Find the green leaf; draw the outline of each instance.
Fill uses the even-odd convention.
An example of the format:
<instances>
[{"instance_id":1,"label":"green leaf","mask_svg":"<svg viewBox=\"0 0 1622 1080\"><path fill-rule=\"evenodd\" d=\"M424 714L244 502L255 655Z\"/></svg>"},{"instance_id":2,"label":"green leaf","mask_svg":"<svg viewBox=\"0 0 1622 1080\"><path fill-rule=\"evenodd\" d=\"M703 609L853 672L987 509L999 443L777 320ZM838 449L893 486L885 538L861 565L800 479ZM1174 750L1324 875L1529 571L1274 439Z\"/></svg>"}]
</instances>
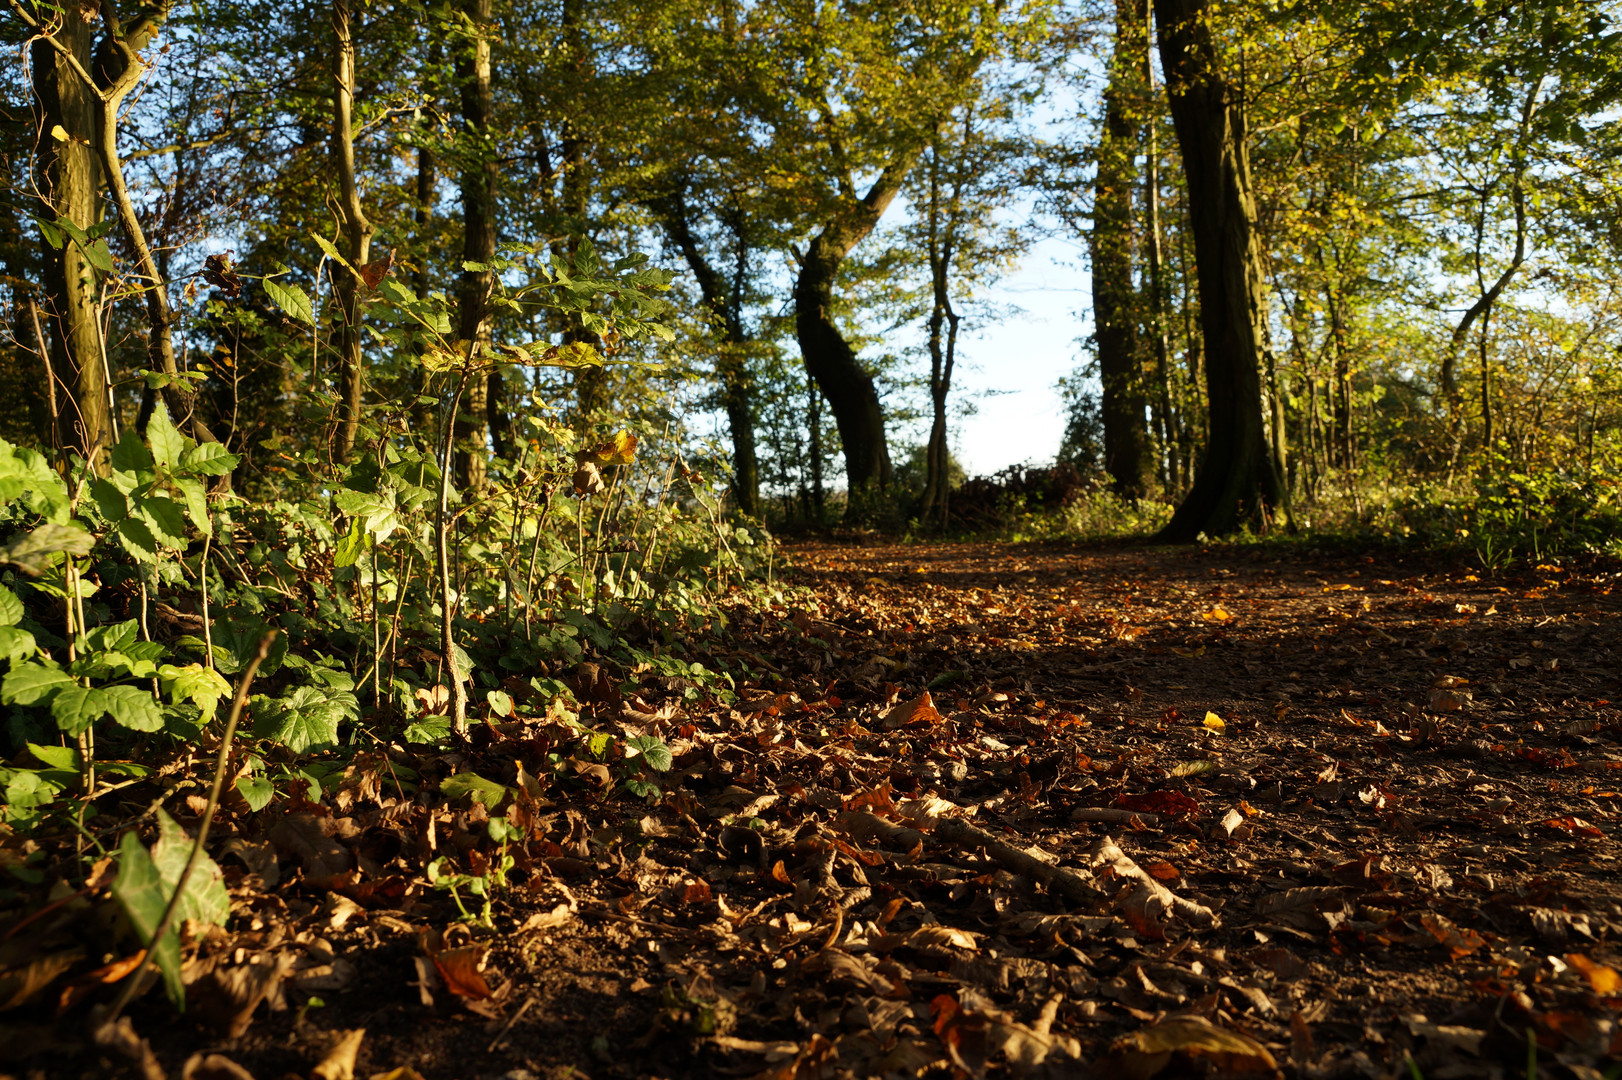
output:
<instances>
[{"instance_id":1,"label":"green leaf","mask_svg":"<svg viewBox=\"0 0 1622 1080\"><path fill-rule=\"evenodd\" d=\"M16 626L25 614L25 610L21 601L12 590L4 586L0 586L0 626Z\"/></svg>"},{"instance_id":2,"label":"green leaf","mask_svg":"<svg viewBox=\"0 0 1622 1080\"><path fill-rule=\"evenodd\" d=\"M499 716L514 716L515 709L514 702L511 696L502 690L493 690L486 693L486 701L492 711Z\"/></svg>"},{"instance_id":3,"label":"green leaf","mask_svg":"<svg viewBox=\"0 0 1622 1080\"><path fill-rule=\"evenodd\" d=\"M180 477L175 479L175 485L185 500L188 515L200 532L206 536L212 535L213 527L208 508L205 489L199 480L188 477ZM186 454L187 460L196 451Z\"/></svg>"},{"instance_id":4,"label":"green leaf","mask_svg":"<svg viewBox=\"0 0 1622 1080\"><path fill-rule=\"evenodd\" d=\"M128 515L130 509L124 492L111 482L101 478L95 478L90 481L90 493L100 513L110 523L116 523Z\"/></svg>"},{"instance_id":5,"label":"green leaf","mask_svg":"<svg viewBox=\"0 0 1622 1080\"><path fill-rule=\"evenodd\" d=\"M37 663L26 663L12 668L0 684L0 703L29 705L48 699L65 687L75 685L73 679L59 667L50 667Z\"/></svg>"},{"instance_id":6,"label":"green leaf","mask_svg":"<svg viewBox=\"0 0 1622 1080\"><path fill-rule=\"evenodd\" d=\"M108 700L101 689L72 684L59 690L51 701L51 713L61 731L68 736L77 736L87 730L107 712Z\"/></svg>"},{"instance_id":7,"label":"green leaf","mask_svg":"<svg viewBox=\"0 0 1622 1080\"><path fill-rule=\"evenodd\" d=\"M274 304L289 316L307 325L314 325L313 305L309 295L296 283L283 284L271 278L264 278L262 283L267 293Z\"/></svg>"},{"instance_id":8,"label":"green leaf","mask_svg":"<svg viewBox=\"0 0 1622 1080\"><path fill-rule=\"evenodd\" d=\"M54 769L77 773L82 768L82 757L76 748L46 746L30 742L26 744L30 751L38 760Z\"/></svg>"},{"instance_id":9,"label":"green leaf","mask_svg":"<svg viewBox=\"0 0 1622 1080\"><path fill-rule=\"evenodd\" d=\"M104 687L102 691L106 700L105 707L116 723L125 728L143 732L153 732L163 729L163 718L159 703L149 690L133 685L121 684Z\"/></svg>"},{"instance_id":10,"label":"green leaf","mask_svg":"<svg viewBox=\"0 0 1622 1080\"><path fill-rule=\"evenodd\" d=\"M461 772L443 780L440 785L441 793L453 800L466 796L474 802L482 803L488 809L493 810L499 806L508 793L508 789L504 786L483 778L472 772Z\"/></svg>"},{"instance_id":11,"label":"green leaf","mask_svg":"<svg viewBox=\"0 0 1622 1080\"><path fill-rule=\"evenodd\" d=\"M177 921L190 920L223 926L230 915L230 899L223 883L223 872L206 852L201 852L177 909ZM193 846L193 840L186 830L160 809L158 813L160 833L151 850L152 859L167 889L172 892L178 883Z\"/></svg>"},{"instance_id":12,"label":"green leaf","mask_svg":"<svg viewBox=\"0 0 1622 1080\"><path fill-rule=\"evenodd\" d=\"M185 523L181 506L173 500L163 496L151 496L140 500L136 503L135 514L148 525L156 539L171 549L180 550L186 546Z\"/></svg>"},{"instance_id":13,"label":"green leaf","mask_svg":"<svg viewBox=\"0 0 1622 1080\"><path fill-rule=\"evenodd\" d=\"M133 426L124 429L119 441L112 450L110 461L114 469L130 473L138 473L150 471L155 464L152 453L142 441Z\"/></svg>"},{"instance_id":14,"label":"green leaf","mask_svg":"<svg viewBox=\"0 0 1622 1080\"><path fill-rule=\"evenodd\" d=\"M134 830L123 834L117 856L119 872L111 887L112 896L121 908L162 973L171 1000L183 1008L184 992L180 979L180 952L177 928L172 924L161 941L154 942L153 937L167 904L169 895L151 857Z\"/></svg>"},{"instance_id":15,"label":"green leaf","mask_svg":"<svg viewBox=\"0 0 1622 1080\"><path fill-rule=\"evenodd\" d=\"M351 692L302 686L279 700L255 695L255 737L277 741L296 754L303 754L311 749L336 744L339 726L342 721L359 719L359 702Z\"/></svg>"},{"instance_id":16,"label":"green leaf","mask_svg":"<svg viewBox=\"0 0 1622 1080\"><path fill-rule=\"evenodd\" d=\"M149 525L141 518L129 517L118 523L116 530L120 542L127 552L138 561L154 565L159 558L158 544Z\"/></svg>"},{"instance_id":17,"label":"green leaf","mask_svg":"<svg viewBox=\"0 0 1622 1080\"><path fill-rule=\"evenodd\" d=\"M269 804L274 796L274 787L270 780L262 776L239 777L235 783L236 789L246 801L251 811L257 812Z\"/></svg>"},{"instance_id":18,"label":"green leaf","mask_svg":"<svg viewBox=\"0 0 1622 1080\"><path fill-rule=\"evenodd\" d=\"M219 699L231 695L231 689L218 672L199 663L184 666L164 665L158 669L158 673L165 689L176 704L183 700L190 700L196 705L205 719L213 716Z\"/></svg>"},{"instance_id":19,"label":"green leaf","mask_svg":"<svg viewBox=\"0 0 1622 1080\"><path fill-rule=\"evenodd\" d=\"M673 761L671 750L663 741L655 736L644 735L628 739L625 745L625 756L629 759L640 755L648 766L659 772L669 771Z\"/></svg>"},{"instance_id":20,"label":"green leaf","mask_svg":"<svg viewBox=\"0 0 1622 1080\"><path fill-rule=\"evenodd\" d=\"M451 721L445 717L427 717L408 726L403 733L407 743L420 744L434 743L447 737L451 730Z\"/></svg>"},{"instance_id":21,"label":"green leaf","mask_svg":"<svg viewBox=\"0 0 1622 1080\"><path fill-rule=\"evenodd\" d=\"M334 566L341 568L355 565L367 546L369 537L361 519L357 518L352 521L349 533L334 547Z\"/></svg>"},{"instance_id":22,"label":"green leaf","mask_svg":"<svg viewBox=\"0 0 1622 1080\"><path fill-rule=\"evenodd\" d=\"M156 461L166 469L172 469L179 460L184 449L184 438L172 422L166 405L160 397L147 424L146 432L147 440Z\"/></svg>"},{"instance_id":23,"label":"green leaf","mask_svg":"<svg viewBox=\"0 0 1622 1080\"><path fill-rule=\"evenodd\" d=\"M33 633L11 625L0 625L0 656L13 662L30 656L39 648Z\"/></svg>"},{"instance_id":24,"label":"green leaf","mask_svg":"<svg viewBox=\"0 0 1622 1080\"><path fill-rule=\"evenodd\" d=\"M42 525L27 533L15 535L0 548L0 562L15 565L31 576L39 576L57 562L62 554L77 556L87 555L94 546L95 538L78 524L53 524Z\"/></svg>"},{"instance_id":25,"label":"green leaf","mask_svg":"<svg viewBox=\"0 0 1622 1080\"><path fill-rule=\"evenodd\" d=\"M230 452L221 444L214 442L208 442L197 445L185 453L181 461L181 472L213 476L224 475L234 470L241 461L241 456Z\"/></svg>"},{"instance_id":26,"label":"green leaf","mask_svg":"<svg viewBox=\"0 0 1622 1080\"><path fill-rule=\"evenodd\" d=\"M311 237L324 254L328 257L354 272L354 268L332 243L322 236L312 232Z\"/></svg>"}]
</instances>

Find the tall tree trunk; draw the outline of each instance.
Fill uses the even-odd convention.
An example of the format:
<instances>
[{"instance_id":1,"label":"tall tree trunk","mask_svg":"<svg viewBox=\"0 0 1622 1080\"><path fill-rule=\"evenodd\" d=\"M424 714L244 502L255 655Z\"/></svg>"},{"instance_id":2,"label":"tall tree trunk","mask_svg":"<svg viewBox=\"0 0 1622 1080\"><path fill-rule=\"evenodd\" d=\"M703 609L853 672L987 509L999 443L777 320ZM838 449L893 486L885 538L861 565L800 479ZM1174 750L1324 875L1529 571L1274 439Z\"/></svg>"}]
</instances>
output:
<instances>
[{"instance_id":1,"label":"tall tree trunk","mask_svg":"<svg viewBox=\"0 0 1622 1080\"><path fill-rule=\"evenodd\" d=\"M951 302L950 276L957 245L957 231L970 142L973 136L972 113L965 114L959 160L955 164L952 189L943 199L941 169L941 139L934 140L929 157L929 203L927 207L927 252L931 275L932 299L928 338L932 421L925 454L926 478L918 519L925 526L946 527L950 478L947 421L947 405L955 364L955 350L961 318Z\"/></svg>"},{"instance_id":2,"label":"tall tree trunk","mask_svg":"<svg viewBox=\"0 0 1622 1080\"><path fill-rule=\"evenodd\" d=\"M48 222L61 220L84 232L99 221L100 166L94 145L100 137L97 89L80 75L92 66L92 26L75 15L64 20L55 37L61 51L42 37L31 46L36 116L36 186L42 197L41 217ZM49 337L49 372L56 384L59 424L52 441L83 456L99 472L105 472L106 450L114 443L99 325L96 274L79 244L64 237L59 248L47 243L43 248L44 313ZM51 137L58 127L68 138ZM78 62L79 72L73 69L69 57Z\"/></svg>"},{"instance_id":3,"label":"tall tree trunk","mask_svg":"<svg viewBox=\"0 0 1622 1080\"><path fill-rule=\"evenodd\" d=\"M1212 0L1155 0L1160 53L1189 195L1189 218L1194 240L1209 407L1209 436L1191 489L1158 537L1169 542L1188 542L1202 534L1223 535L1246 523L1264 526L1286 497L1268 447L1262 417L1260 375L1266 316L1265 284L1246 146L1244 102L1225 75L1205 17Z\"/></svg>"},{"instance_id":4,"label":"tall tree trunk","mask_svg":"<svg viewBox=\"0 0 1622 1080\"><path fill-rule=\"evenodd\" d=\"M733 497L740 511L751 516L760 513L759 474L754 426L753 396L747 357L749 338L743 323L743 280L748 259L741 230L737 229L738 257L731 287L710 263L692 230L688 208L680 195L658 203L655 209L672 244L679 250L698 283L701 299L719 333L716 366L733 446Z\"/></svg>"},{"instance_id":5,"label":"tall tree trunk","mask_svg":"<svg viewBox=\"0 0 1622 1080\"><path fill-rule=\"evenodd\" d=\"M815 381L807 376L807 421L809 433L809 453L811 477L811 509L815 513L807 515L819 528L824 522L824 472L822 452L822 423L821 414L822 394Z\"/></svg>"},{"instance_id":6,"label":"tall tree trunk","mask_svg":"<svg viewBox=\"0 0 1622 1080\"><path fill-rule=\"evenodd\" d=\"M493 0L466 0L465 12L473 27L473 39L465 44L456 68L460 87L465 161L459 178L464 230L463 261L488 266L494 258L496 245L497 169L490 137L493 103L490 34ZM489 376L481 369L470 375L455 421L457 484L467 490L482 490L487 478ZM495 285L493 271L466 269L461 274L458 300L460 337L468 350L470 362L482 369L488 362L492 332L489 301Z\"/></svg>"},{"instance_id":7,"label":"tall tree trunk","mask_svg":"<svg viewBox=\"0 0 1622 1080\"><path fill-rule=\"evenodd\" d=\"M1152 114L1146 124L1147 136L1145 203L1147 226L1146 240L1149 286L1147 318L1148 329L1154 349L1156 373L1157 411L1165 484L1168 492L1179 492L1182 486L1179 449L1181 439L1179 418L1173 402L1171 360L1167 326L1168 320L1160 205L1158 126ZM1146 46L1143 56L1146 99L1152 99L1153 71L1150 53Z\"/></svg>"},{"instance_id":8,"label":"tall tree trunk","mask_svg":"<svg viewBox=\"0 0 1622 1080\"><path fill-rule=\"evenodd\" d=\"M338 172L343 253L353 267L357 269L370 261L370 242L374 230L362 207L356 175L352 117L356 63L348 0L333 0L332 23L334 32L333 73L333 152ZM340 360L340 390L338 431L334 449L338 461L347 461L353 453L361 411L364 384L362 337L360 326L360 283L352 272L339 270L334 291L339 310L338 349Z\"/></svg>"},{"instance_id":9,"label":"tall tree trunk","mask_svg":"<svg viewBox=\"0 0 1622 1080\"><path fill-rule=\"evenodd\" d=\"M1136 180L1135 159L1141 145L1141 59L1148 51L1147 0L1116 0L1116 33L1099 146L1090 247L1095 338L1101 378L1104 463L1117 493L1130 500L1140 499L1148 489L1152 465L1146 418L1147 401L1141 363L1136 290L1133 281L1133 222L1132 189Z\"/></svg>"},{"instance_id":10,"label":"tall tree trunk","mask_svg":"<svg viewBox=\"0 0 1622 1080\"><path fill-rule=\"evenodd\" d=\"M571 261L578 255L582 238L587 235L592 183L590 172L591 146L586 134L569 114L561 120L561 153L562 163L561 202L564 215L565 247ZM582 0L563 0L560 28L577 87L589 84L595 75L593 59L588 46ZM579 368L575 374L576 402L581 424L588 424L592 416L606 411L610 406L607 370L602 365ZM564 333L564 342L583 342L600 349L602 344L598 335L586 329L576 315L571 317Z\"/></svg>"},{"instance_id":11,"label":"tall tree trunk","mask_svg":"<svg viewBox=\"0 0 1622 1080\"><path fill-rule=\"evenodd\" d=\"M835 281L844 259L872 231L898 192L906 175L919 156L914 150L897 153L861 199L846 198L807 247L799 269L794 294L797 337L807 372L827 400L839 429L845 457L848 492L847 515L858 521L868 511L873 494L889 487L891 468L882 409L874 383L839 330L833 315Z\"/></svg>"}]
</instances>

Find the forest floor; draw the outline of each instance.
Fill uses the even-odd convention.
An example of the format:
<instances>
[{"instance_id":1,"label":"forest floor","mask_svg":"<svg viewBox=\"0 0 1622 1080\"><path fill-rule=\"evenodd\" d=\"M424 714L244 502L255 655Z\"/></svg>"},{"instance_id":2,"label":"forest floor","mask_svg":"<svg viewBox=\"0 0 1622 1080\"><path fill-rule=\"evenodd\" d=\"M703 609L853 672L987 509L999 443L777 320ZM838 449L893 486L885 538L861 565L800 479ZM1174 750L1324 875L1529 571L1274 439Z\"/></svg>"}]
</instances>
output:
<instances>
[{"instance_id":1,"label":"forest floor","mask_svg":"<svg viewBox=\"0 0 1622 1080\"><path fill-rule=\"evenodd\" d=\"M692 697L682 680L635 671L577 672L587 724L661 734L676 756L657 805L593 790L607 770L574 761L579 779L542 788L545 734L507 723L459 751L416 755L423 780L467 769L512 787L538 838L512 845L518 883L496 894L492 929L457 921L457 907L421 875L437 852L471 875L496 856L477 804L388 799L375 765L322 804L226 819L216 852L234 896L232 928L202 941L188 967L194 1007L179 1019L156 991L132 1008L133 1032L147 1039L145 1075L191 1076L456 1078L1065 1076L1528 1077L1614 1077L1622 1049L1622 572L1594 564L1491 573L1424 553L900 544L792 546L794 604L736 614L733 655L758 676L728 707ZM141 1075L141 1068L85 1043L82 1006L58 1021L29 1008L0 1015L0 1070L19 1077Z\"/></svg>"}]
</instances>

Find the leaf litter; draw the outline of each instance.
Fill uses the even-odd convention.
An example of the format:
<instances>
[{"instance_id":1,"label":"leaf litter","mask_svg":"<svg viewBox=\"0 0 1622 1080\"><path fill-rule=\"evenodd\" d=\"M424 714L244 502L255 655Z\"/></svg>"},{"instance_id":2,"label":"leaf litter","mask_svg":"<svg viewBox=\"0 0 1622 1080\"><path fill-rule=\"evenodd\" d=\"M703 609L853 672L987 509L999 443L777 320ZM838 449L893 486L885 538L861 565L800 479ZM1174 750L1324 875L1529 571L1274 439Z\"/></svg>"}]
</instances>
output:
<instances>
[{"instance_id":1,"label":"leaf litter","mask_svg":"<svg viewBox=\"0 0 1622 1080\"><path fill-rule=\"evenodd\" d=\"M1617 821L1622 798L1616 572L1598 566L1483 578L1433 557L1183 550L801 544L793 603L735 610L731 636L694 658L736 672L734 694L596 656L569 680L582 723L620 739L623 757L608 762L568 730L555 703L522 717L506 695L468 744L354 754L339 772L262 810L228 799L167 978L185 992L183 1017L151 991L94 1046L82 1039L87 1017L141 962L106 921L114 903L138 916L198 812L185 796L155 802L142 818L158 865L151 884L97 874L82 892L51 888L0 924L0 1069L19 1075L414 1077L728 1076L768 1078L978 1076L1525 1077L1529 1058L1550 1075L1602 1076L1622 1058ZM20 869L75 855L2 834L0 862Z\"/></svg>"}]
</instances>

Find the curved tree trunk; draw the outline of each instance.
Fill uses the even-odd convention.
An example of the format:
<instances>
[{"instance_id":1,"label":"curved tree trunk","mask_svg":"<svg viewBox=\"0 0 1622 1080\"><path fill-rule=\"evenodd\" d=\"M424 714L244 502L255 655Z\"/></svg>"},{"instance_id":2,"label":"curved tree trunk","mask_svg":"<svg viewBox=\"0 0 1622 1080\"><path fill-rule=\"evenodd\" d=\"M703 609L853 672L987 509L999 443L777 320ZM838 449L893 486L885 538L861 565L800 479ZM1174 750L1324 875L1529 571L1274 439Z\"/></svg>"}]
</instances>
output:
<instances>
[{"instance_id":1,"label":"curved tree trunk","mask_svg":"<svg viewBox=\"0 0 1622 1080\"><path fill-rule=\"evenodd\" d=\"M1116 35L1099 146L1090 247L1095 340L1100 372L1105 465L1117 494L1136 501L1146 493L1151 480L1152 458L1145 416L1148 403L1141 362L1137 297L1133 282L1133 218L1132 189L1137 176L1135 159L1142 138L1139 111L1142 59L1148 52L1147 0L1116 0Z\"/></svg>"},{"instance_id":2,"label":"curved tree trunk","mask_svg":"<svg viewBox=\"0 0 1622 1080\"><path fill-rule=\"evenodd\" d=\"M900 189L906 175L920 154L910 149L894 157L863 198L846 200L810 243L801 262L794 292L796 332L806 369L832 410L844 450L849 496L847 515L860 519L873 495L889 486L891 468L882 409L874 383L839 330L833 316L835 278L845 258L874 228Z\"/></svg>"},{"instance_id":3,"label":"curved tree trunk","mask_svg":"<svg viewBox=\"0 0 1622 1080\"><path fill-rule=\"evenodd\" d=\"M1189 220L1194 239L1209 408L1208 439L1192 488L1157 539L1185 543L1199 536L1228 534L1246 523L1265 528L1276 508L1285 508L1285 492L1269 451L1262 411L1260 372L1265 337L1266 299L1262 261L1245 139L1244 101L1224 75L1208 26L1202 21L1211 0L1154 0L1160 52L1189 195Z\"/></svg>"},{"instance_id":4,"label":"curved tree trunk","mask_svg":"<svg viewBox=\"0 0 1622 1080\"><path fill-rule=\"evenodd\" d=\"M743 239L739 236L739 265L730 289L721 274L711 265L692 230L687 206L680 196L660 201L655 208L670 240L680 252L699 285L701 298L720 332L716 365L733 445L734 482L732 495L740 511L752 516L760 513L759 477L751 383L746 350L750 340L742 319L742 280L747 261Z\"/></svg>"}]
</instances>

